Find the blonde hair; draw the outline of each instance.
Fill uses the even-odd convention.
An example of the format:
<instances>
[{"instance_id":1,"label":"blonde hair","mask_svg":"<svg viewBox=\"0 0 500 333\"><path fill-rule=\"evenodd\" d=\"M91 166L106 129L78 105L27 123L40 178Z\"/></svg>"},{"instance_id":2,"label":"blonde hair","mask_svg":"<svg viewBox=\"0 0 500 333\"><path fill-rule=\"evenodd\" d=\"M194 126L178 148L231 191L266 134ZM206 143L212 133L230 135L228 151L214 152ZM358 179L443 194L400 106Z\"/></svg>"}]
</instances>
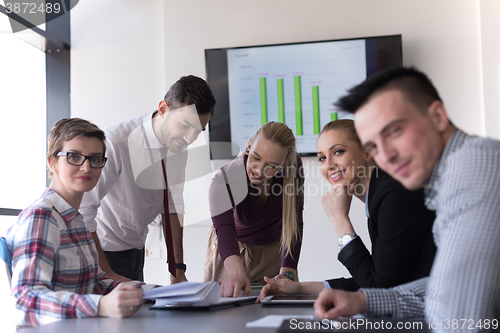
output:
<instances>
[{"instance_id":1,"label":"blonde hair","mask_svg":"<svg viewBox=\"0 0 500 333\"><path fill-rule=\"evenodd\" d=\"M287 154L286 159L288 162L281 172L283 172L284 179L283 182L283 207L282 226L281 249L286 251L286 255L291 255L291 247L297 239L299 234L297 219L296 204L296 195L304 195L296 182L297 163L296 140L292 131L287 125L277 122L268 122L259 129L253 137L253 142L260 134L266 139L279 144L282 147L287 150Z\"/></svg>"},{"instance_id":2,"label":"blonde hair","mask_svg":"<svg viewBox=\"0 0 500 333\"><path fill-rule=\"evenodd\" d=\"M363 150L361 142L356 132L354 125L354 121L350 119L341 119L339 120L331 121L324 126L318 137L319 138L322 134L331 130L343 130L346 132L347 136L348 139L356 143Z\"/></svg>"},{"instance_id":3,"label":"blonde hair","mask_svg":"<svg viewBox=\"0 0 500 333\"><path fill-rule=\"evenodd\" d=\"M105 140L105 133L94 124L86 120L79 118L65 118L58 121L54 124L48 137L47 161L53 161L58 153L61 151L64 143L78 137L94 137L102 141L103 145L103 156L105 156L106 146L104 142ZM52 179L53 173L49 166L49 172L48 177Z\"/></svg>"},{"instance_id":4,"label":"blonde hair","mask_svg":"<svg viewBox=\"0 0 500 333\"><path fill-rule=\"evenodd\" d=\"M318 141L322 134L331 130L343 130L349 140L355 143L359 148L361 152L368 154L363 147L359 137L356 132L353 120L349 119L341 119L339 120L331 121L324 126L318 137ZM370 169L370 176L371 174L372 166L376 166L372 156L370 155L367 163ZM375 168L376 172L376 177L378 177L378 168Z\"/></svg>"}]
</instances>

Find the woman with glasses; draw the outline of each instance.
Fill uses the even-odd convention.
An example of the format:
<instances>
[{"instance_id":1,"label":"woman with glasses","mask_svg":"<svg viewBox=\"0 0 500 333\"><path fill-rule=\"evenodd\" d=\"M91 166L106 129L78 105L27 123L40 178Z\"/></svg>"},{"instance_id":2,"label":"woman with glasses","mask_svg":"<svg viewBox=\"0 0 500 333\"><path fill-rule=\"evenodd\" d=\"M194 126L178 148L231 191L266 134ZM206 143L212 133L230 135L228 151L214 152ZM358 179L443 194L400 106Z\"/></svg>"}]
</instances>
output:
<instances>
[{"instance_id":1,"label":"woman with glasses","mask_svg":"<svg viewBox=\"0 0 500 333\"><path fill-rule=\"evenodd\" d=\"M85 227L82 216L78 211L84 193L89 191L95 186L106 163L105 152L105 135L97 126L85 120L76 118L59 120L53 127L49 136L47 160L51 184L37 201L21 212L17 221L7 232L7 244L12 257L12 293L16 300L16 323L21 326L35 326L66 318L103 316L110 317L126 317L136 312L142 303L142 291L130 284L121 284L110 279L99 269L96 249L91 235Z\"/></svg>"},{"instance_id":2,"label":"woman with glasses","mask_svg":"<svg viewBox=\"0 0 500 333\"><path fill-rule=\"evenodd\" d=\"M317 139L317 152L321 174L334 187L322 197L324 211L332 223L339 238L340 249L338 259L351 272L352 278L338 278L325 281L293 283L289 281L266 279L267 284L262 290L260 299L270 294L282 293L295 294L315 294L326 288L349 290L353 291L362 288L388 288L415 280L429 275L436 249L433 241L432 230L435 213L425 208L423 189L412 191L406 190L402 185L376 166L370 155L364 151L355 130L353 120L343 119L327 123ZM356 197L365 204L371 243L371 252L367 249L360 238L356 235L355 230L349 218L352 197Z\"/></svg>"},{"instance_id":3,"label":"woman with glasses","mask_svg":"<svg viewBox=\"0 0 500 333\"><path fill-rule=\"evenodd\" d=\"M216 281L221 283L221 295L227 297L237 296L242 289L245 296L250 293L251 283L264 283L264 275L297 280L297 264L299 259L303 226L302 214L303 208L303 184L302 163L296 152L296 142L293 133L285 124L271 122L263 125L249 142L246 153L221 169L212 180L209 191L209 201L213 225L209 235L208 247L205 268L205 281Z\"/></svg>"}]
</instances>

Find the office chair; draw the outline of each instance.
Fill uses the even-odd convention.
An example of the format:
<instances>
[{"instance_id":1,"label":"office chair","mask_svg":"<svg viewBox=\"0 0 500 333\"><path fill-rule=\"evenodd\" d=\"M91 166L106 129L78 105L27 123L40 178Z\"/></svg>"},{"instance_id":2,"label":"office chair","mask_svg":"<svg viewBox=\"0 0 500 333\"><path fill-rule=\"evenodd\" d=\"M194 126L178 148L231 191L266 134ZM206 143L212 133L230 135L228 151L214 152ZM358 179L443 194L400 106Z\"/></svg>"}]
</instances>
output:
<instances>
[{"instance_id":1,"label":"office chair","mask_svg":"<svg viewBox=\"0 0 500 333\"><path fill-rule=\"evenodd\" d=\"M9 285L11 285L12 272L12 268L10 255L7 248L6 241L4 237L0 237L0 256L1 258L5 263Z\"/></svg>"}]
</instances>

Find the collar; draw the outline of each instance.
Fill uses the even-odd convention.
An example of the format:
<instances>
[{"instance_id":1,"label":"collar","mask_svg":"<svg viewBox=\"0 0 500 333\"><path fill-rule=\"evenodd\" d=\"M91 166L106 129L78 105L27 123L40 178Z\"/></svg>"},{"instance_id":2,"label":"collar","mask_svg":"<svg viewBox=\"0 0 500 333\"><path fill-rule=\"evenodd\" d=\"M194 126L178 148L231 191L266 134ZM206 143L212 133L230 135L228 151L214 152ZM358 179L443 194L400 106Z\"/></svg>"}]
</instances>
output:
<instances>
[{"instance_id":1,"label":"collar","mask_svg":"<svg viewBox=\"0 0 500 333\"><path fill-rule=\"evenodd\" d=\"M368 217L366 218L370 218L369 209L368 199L369 197L369 187L368 185L367 194L366 192L365 207L365 215Z\"/></svg>"},{"instance_id":2,"label":"collar","mask_svg":"<svg viewBox=\"0 0 500 333\"><path fill-rule=\"evenodd\" d=\"M365 214L369 219L370 217L369 201L370 193L370 188L378 186L374 183L376 182L378 183L379 178L384 176L381 175L387 175L385 172L376 165L375 166L375 167L371 173L370 176L370 181L369 181L366 195L365 204Z\"/></svg>"},{"instance_id":3,"label":"collar","mask_svg":"<svg viewBox=\"0 0 500 333\"><path fill-rule=\"evenodd\" d=\"M153 129L153 118L157 113L157 111L155 111L151 113L151 115L146 117L144 122L141 126L143 131L142 130L144 137L144 148L155 149L160 149L165 147L166 146L162 145L156 136Z\"/></svg>"},{"instance_id":4,"label":"collar","mask_svg":"<svg viewBox=\"0 0 500 333\"><path fill-rule=\"evenodd\" d=\"M47 188L42 196L46 200L52 204L56 211L60 214L67 224L71 223L78 214L80 213L76 210L68 203L57 193L53 189Z\"/></svg>"},{"instance_id":5,"label":"collar","mask_svg":"<svg viewBox=\"0 0 500 333\"><path fill-rule=\"evenodd\" d=\"M456 129L450 138L445 147L441 156L436 164L434 168L429 182L425 190L425 203L428 209L432 210L436 210L437 203L436 202L436 198L439 186L439 182L443 173L445 172L446 166L446 162L449 156L457 150L461 148L467 137L467 134L460 130Z\"/></svg>"}]
</instances>

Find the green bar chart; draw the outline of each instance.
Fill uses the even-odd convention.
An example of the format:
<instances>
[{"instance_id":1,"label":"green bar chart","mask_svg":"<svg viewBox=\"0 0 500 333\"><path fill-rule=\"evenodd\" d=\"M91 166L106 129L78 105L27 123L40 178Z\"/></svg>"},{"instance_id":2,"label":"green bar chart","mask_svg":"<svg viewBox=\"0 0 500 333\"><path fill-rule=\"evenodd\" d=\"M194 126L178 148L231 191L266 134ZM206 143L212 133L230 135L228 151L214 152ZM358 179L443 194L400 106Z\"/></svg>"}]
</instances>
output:
<instances>
[{"instance_id":1,"label":"green bar chart","mask_svg":"<svg viewBox=\"0 0 500 333\"><path fill-rule=\"evenodd\" d=\"M303 135L303 127L302 108L302 104L301 83L301 77L299 76L294 76L295 99L296 119L296 135Z\"/></svg>"},{"instance_id":2,"label":"green bar chart","mask_svg":"<svg viewBox=\"0 0 500 333\"><path fill-rule=\"evenodd\" d=\"M315 153L317 139L322 127L332 120L337 119L353 118L351 114L344 112L336 107L335 103L353 84L363 81L366 77L366 49L365 41L360 39L328 43L311 44L307 52L298 45L283 45L229 49L226 51L229 106L230 137L233 142L244 148L262 125L271 122L279 122L285 124L294 133L298 152Z\"/></svg>"},{"instance_id":3,"label":"green bar chart","mask_svg":"<svg viewBox=\"0 0 500 333\"><path fill-rule=\"evenodd\" d=\"M286 123L287 118L290 128L295 128L295 136L318 135L321 131L321 119L325 122L329 118L333 121L338 119L338 112L330 112L334 109L328 109L324 106L323 115L321 115L320 87L321 82L317 81L309 82L304 83L301 75L294 75L292 81L292 77L286 78L277 78L259 77L261 125L271 120ZM293 104L295 107L295 117L293 117ZM268 84L268 80L272 88L276 87L274 91Z\"/></svg>"},{"instance_id":4,"label":"green bar chart","mask_svg":"<svg viewBox=\"0 0 500 333\"><path fill-rule=\"evenodd\" d=\"M313 86L312 88L313 104L313 115L314 133L315 135L320 134L321 127L320 124L320 114L319 93L319 86Z\"/></svg>"},{"instance_id":5,"label":"green bar chart","mask_svg":"<svg viewBox=\"0 0 500 333\"><path fill-rule=\"evenodd\" d=\"M268 118L267 99L267 88L266 77L260 77L260 89L261 119L261 124L264 124L268 122Z\"/></svg>"},{"instance_id":6,"label":"green bar chart","mask_svg":"<svg viewBox=\"0 0 500 333\"><path fill-rule=\"evenodd\" d=\"M277 79L277 87L278 107L278 121L282 123L285 123L285 105L284 84L284 79L280 78L281 79Z\"/></svg>"}]
</instances>

